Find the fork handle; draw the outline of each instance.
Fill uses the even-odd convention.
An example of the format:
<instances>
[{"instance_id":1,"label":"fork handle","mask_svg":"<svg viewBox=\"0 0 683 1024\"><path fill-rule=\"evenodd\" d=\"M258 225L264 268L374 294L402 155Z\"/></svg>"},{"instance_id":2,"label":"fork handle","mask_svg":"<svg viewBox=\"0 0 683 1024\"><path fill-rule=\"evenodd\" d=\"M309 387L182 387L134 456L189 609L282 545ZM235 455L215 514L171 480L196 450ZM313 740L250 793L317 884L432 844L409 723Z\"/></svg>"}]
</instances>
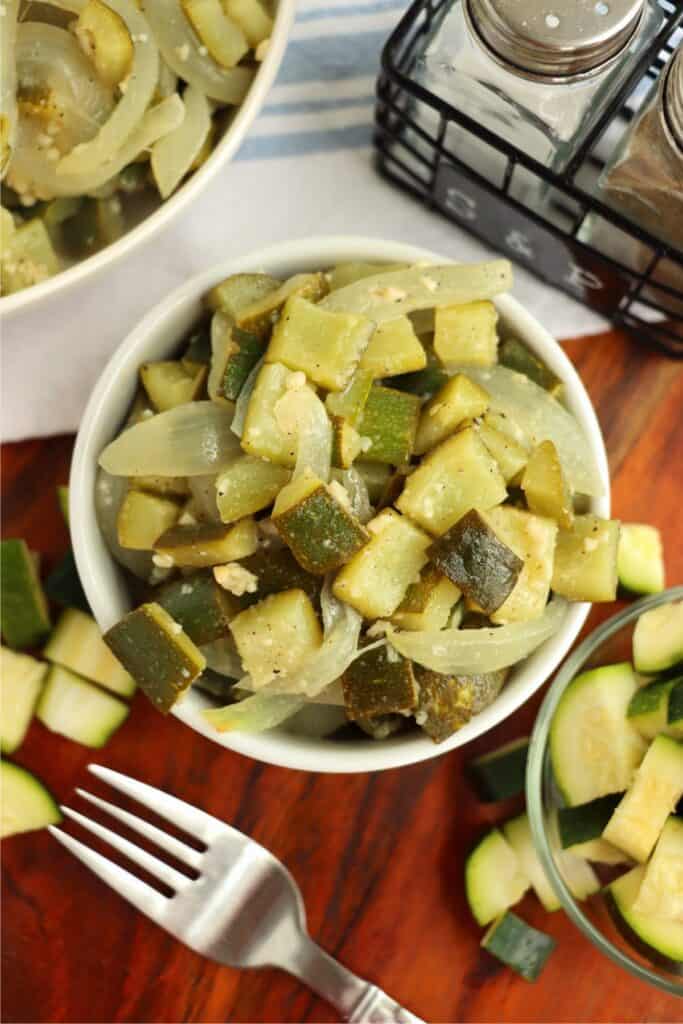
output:
<instances>
[{"instance_id":1,"label":"fork handle","mask_svg":"<svg viewBox=\"0 0 683 1024\"><path fill-rule=\"evenodd\" d=\"M425 1024L421 1020L400 1005L378 987L356 975L328 954L307 936L293 952L285 968L338 1010L344 1019L352 1024Z\"/></svg>"}]
</instances>

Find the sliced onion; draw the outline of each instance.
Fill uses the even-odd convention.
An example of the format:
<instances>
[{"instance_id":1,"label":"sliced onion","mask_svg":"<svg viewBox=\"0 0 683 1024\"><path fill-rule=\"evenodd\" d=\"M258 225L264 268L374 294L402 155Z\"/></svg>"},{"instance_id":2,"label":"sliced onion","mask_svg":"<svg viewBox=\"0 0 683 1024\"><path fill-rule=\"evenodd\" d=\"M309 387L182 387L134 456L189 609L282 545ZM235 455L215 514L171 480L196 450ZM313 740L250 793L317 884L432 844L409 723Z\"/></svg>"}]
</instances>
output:
<instances>
[{"instance_id":1,"label":"sliced onion","mask_svg":"<svg viewBox=\"0 0 683 1024\"><path fill-rule=\"evenodd\" d=\"M293 482L305 473L312 472L321 480L327 482L330 476L332 453L332 429L324 404L315 392L309 387L286 391L275 404L274 411L275 418L283 433L297 437L297 449L296 464L292 476Z\"/></svg>"},{"instance_id":2,"label":"sliced onion","mask_svg":"<svg viewBox=\"0 0 683 1024\"><path fill-rule=\"evenodd\" d=\"M355 468L351 467L347 470L342 471L339 475L342 484L348 493L352 511L361 523L366 523L374 516L374 511L370 502L367 486L363 478Z\"/></svg>"},{"instance_id":3,"label":"sliced onion","mask_svg":"<svg viewBox=\"0 0 683 1024\"><path fill-rule=\"evenodd\" d=\"M155 577L155 567L152 561L152 552L135 550L124 548L119 544L117 522L119 509L128 489L127 477L111 475L101 468L97 472L94 495L96 518L109 552L116 561L138 578L148 582Z\"/></svg>"},{"instance_id":4,"label":"sliced onion","mask_svg":"<svg viewBox=\"0 0 683 1024\"><path fill-rule=\"evenodd\" d=\"M232 423L232 431L238 438L242 438L249 403L254 390L257 378L264 361L263 356L254 366L247 377L236 400L234 417ZM212 329L212 371L213 369L213 355L214 335Z\"/></svg>"},{"instance_id":5,"label":"sliced onion","mask_svg":"<svg viewBox=\"0 0 683 1024\"><path fill-rule=\"evenodd\" d=\"M239 444L231 431L232 409L219 406L209 401L199 401L180 405L138 423L126 430L106 447L100 457L99 464L110 474L124 476L142 476L146 475L191 477L216 474L231 464L241 451Z\"/></svg>"},{"instance_id":6,"label":"sliced onion","mask_svg":"<svg viewBox=\"0 0 683 1024\"><path fill-rule=\"evenodd\" d=\"M182 11L178 0L141 0L141 6L153 32L164 60L180 78L214 100L227 104L236 105L242 102L256 74L254 69L241 66L228 69L222 68L207 54L200 52L201 43Z\"/></svg>"},{"instance_id":7,"label":"sliced onion","mask_svg":"<svg viewBox=\"0 0 683 1024\"><path fill-rule=\"evenodd\" d=\"M151 167L160 194L163 199L167 198L190 170L211 129L211 111L207 97L192 86L187 86L183 95L183 101L185 112L183 120L178 127L161 138L153 145L151 155Z\"/></svg>"},{"instance_id":8,"label":"sliced onion","mask_svg":"<svg viewBox=\"0 0 683 1024\"><path fill-rule=\"evenodd\" d=\"M216 640L202 646L201 650L205 657L209 668L215 672L233 679L239 679L244 673L243 666L232 637L228 636Z\"/></svg>"},{"instance_id":9,"label":"sliced onion","mask_svg":"<svg viewBox=\"0 0 683 1024\"><path fill-rule=\"evenodd\" d=\"M552 395L525 376L498 364L489 368L459 367L460 371L481 385L491 396L491 409L508 417L523 431L530 448L546 440L553 441L568 480L574 492L598 497L605 492L595 458L587 440L574 416Z\"/></svg>"},{"instance_id":10,"label":"sliced onion","mask_svg":"<svg viewBox=\"0 0 683 1024\"><path fill-rule=\"evenodd\" d=\"M178 90L178 77L163 59L159 60L159 73L156 92L161 99L171 95Z\"/></svg>"},{"instance_id":11,"label":"sliced onion","mask_svg":"<svg viewBox=\"0 0 683 1024\"><path fill-rule=\"evenodd\" d=\"M259 692L237 703L221 708L202 710L202 717L219 732L235 731L252 732L260 732L276 727L289 718L303 707L305 702L301 698L285 695L275 695L263 692Z\"/></svg>"},{"instance_id":12,"label":"sliced onion","mask_svg":"<svg viewBox=\"0 0 683 1024\"><path fill-rule=\"evenodd\" d=\"M566 614L567 601L555 596L538 619L514 623L495 628L430 630L426 631L397 631L391 626L386 637L393 648L404 656L434 671L445 674L476 674L494 672L513 665L525 658L558 630Z\"/></svg>"},{"instance_id":13,"label":"sliced onion","mask_svg":"<svg viewBox=\"0 0 683 1024\"><path fill-rule=\"evenodd\" d=\"M4 14L0 36L0 180L5 175L14 148L17 124L16 83L16 44L19 0L4 0Z\"/></svg>"}]
</instances>

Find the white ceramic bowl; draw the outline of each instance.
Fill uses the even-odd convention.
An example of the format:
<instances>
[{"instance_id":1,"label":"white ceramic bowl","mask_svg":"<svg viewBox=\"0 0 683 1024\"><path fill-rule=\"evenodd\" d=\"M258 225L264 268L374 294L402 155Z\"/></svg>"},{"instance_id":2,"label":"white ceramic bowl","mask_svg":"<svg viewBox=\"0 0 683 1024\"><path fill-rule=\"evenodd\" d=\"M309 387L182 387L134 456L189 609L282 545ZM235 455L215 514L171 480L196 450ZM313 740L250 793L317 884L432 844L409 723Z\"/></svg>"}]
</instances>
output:
<instances>
[{"instance_id":1,"label":"white ceramic bowl","mask_svg":"<svg viewBox=\"0 0 683 1024\"><path fill-rule=\"evenodd\" d=\"M198 196L205 187L234 156L260 110L280 67L295 14L296 0L278 0L273 30L267 51L246 97L208 159L169 199L163 201L147 216L115 242L60 273L38 284L0 299L0 313L4 315L13 313L83 282L86 278L107 268L169 224L174 217Z\"/></svg>"},{"instance_id":2,"label":"white ceramic bowl","mask_svg":"<svg viewBox=\"0 0 683 1024\"><path fill-rule=\"evenodd\" d=\"M261 270L283 278L298 272L329 267L340 261L450 262L444 258L408 245L364 238L335 237L307 239L286 243L224 263L195 277L154 308L122 343L103 372L86 409L78 435L72 466L70 488L71 530L77 564L87 597L100 627L105 631L131 607L123 572L109 554L97 526L94 503L94 486L99 454L120 428L137 387L139 365L145 361L165 358L175 350L200 313L202 297L210 287L232 273ZM571 605L561 630L511 673L510 678L497 700L447 741L437 745L417 731L378 742L363 740L342 742L291 735L280 729L261 734L217 733L204 722L199 710L207 703L201 693L193 690L173 713L192 728L223 746L266 762L293 768L329 772L354 772L386 769L429 759L461 745L489 730L519 708L553 673L575 639L588 614L589 604ZM534 350L565 384L567 405L581 425L604 480L605 496L592 501L591 510L606 517L610 510L608 469L602 436L591 403L574 368L550 334L509 295L495 301L505 326Z\"/></svg>"}]
</instances>

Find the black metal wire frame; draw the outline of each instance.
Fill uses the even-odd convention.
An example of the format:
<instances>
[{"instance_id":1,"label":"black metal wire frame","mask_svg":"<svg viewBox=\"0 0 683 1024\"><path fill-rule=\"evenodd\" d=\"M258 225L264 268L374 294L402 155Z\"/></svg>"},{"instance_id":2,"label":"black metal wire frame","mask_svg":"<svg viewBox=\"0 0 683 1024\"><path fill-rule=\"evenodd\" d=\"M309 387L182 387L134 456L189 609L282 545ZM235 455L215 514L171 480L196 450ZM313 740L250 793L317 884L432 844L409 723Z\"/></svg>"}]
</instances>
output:
<instances>
[{"instance_id":1,"label":"black metal wire frame","mask_svg":"<svg viewBox=\"0 0 683 1024\"><path fill-rule=\"evenodd\" d=\"M614 117L628 117L626 102L643 76L656 80L666 67L673 50L670 39L683 22L683 0L657 0L666 22L645 53L635 62L627 79L590 128L562 173L556 173L446 101L432 94L411 77L418 45L451 0L414 0L385 45L377 88L375 144L379 171L396 185L454 219L445 207L437 185L443 170L460 177L501 209L501 238L495 238L495 230L483 230L478 224L464 226L490 243L502 245L505 212L571 253L587 268L598 270L620 286L597 296L588 289L569 288L565 280L553 274L552 266L519 261L545 280L595 308L632 331L676 355L683 355L683 292L659 282L654 275L664 259L683 273L683 251L649 233L625 215L602 203L574 180L579 170L587 163L594 145ZM639 272L576 236L588 215L596 215L653 251L649 265ZM577 210L570 228L561 228L508 194L515 168L519 166L539 180L572 210ZM501 186L494 185L462 161L445 143L447 128L453 122L503 156L506 162ZM408 106L419 107L422 103L438 115L438 128L433 136L409 113Z\"/></svg>"}]
</instances>

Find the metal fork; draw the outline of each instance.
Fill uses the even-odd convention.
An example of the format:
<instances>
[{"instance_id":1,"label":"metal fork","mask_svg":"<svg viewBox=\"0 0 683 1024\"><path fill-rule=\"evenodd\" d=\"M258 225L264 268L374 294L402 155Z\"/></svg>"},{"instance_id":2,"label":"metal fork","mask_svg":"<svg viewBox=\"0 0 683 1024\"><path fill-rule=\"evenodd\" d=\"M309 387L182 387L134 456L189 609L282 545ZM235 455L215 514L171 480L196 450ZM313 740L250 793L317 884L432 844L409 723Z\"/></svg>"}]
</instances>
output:
<instances>
[{"instance_id":1,"label":"metal fork","mask_svg":"<svg viewBox=\"0 0 683 1024\"><path fill-rule=\"evenodd\" d=\"M301 892L287 869L260 844L214 817L158 789L102 766L88 765L94 775L196 838L207 848L201 852L137 816L79 788L77 794L150 841L200 875L194 880L110 829L69 808L61 807L64 814L110 845L171 890L173 895L167 896L65 832L51 825L51 834L106 883L147 916L197 952L219 963L239 968L272 966L289 972L337 1009L347 1022L395 1022L401 1024L422 1023L373 984L358 977L326 953L308 935Z\"/></svg>"}]
</instances>

